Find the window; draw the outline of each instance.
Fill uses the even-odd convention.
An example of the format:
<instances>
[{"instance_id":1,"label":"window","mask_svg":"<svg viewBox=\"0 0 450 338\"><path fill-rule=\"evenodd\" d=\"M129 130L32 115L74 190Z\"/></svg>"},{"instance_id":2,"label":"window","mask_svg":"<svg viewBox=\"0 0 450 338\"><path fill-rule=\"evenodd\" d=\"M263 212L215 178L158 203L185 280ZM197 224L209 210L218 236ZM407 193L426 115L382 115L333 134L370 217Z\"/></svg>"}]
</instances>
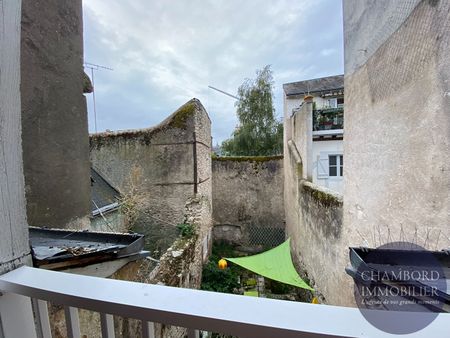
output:
<instances>
[{"instance_id":1,"label":"window","mask_svg":"<svg viewBox=\"0 0 450 338\"><path fill-rule=\"evenodd\" d=\"M339 176L343 176L343 155L329 155L329 176L333 176L335 177Z\"/></svg>"},{"instance_id":2,"label":"window","mask_svg":"<svg viewBox=\"0 0 450 338\"><path fill-rule=\"evenodd\" d=\"M342 96L341 98L337 98L337 108L342 108L344 105L344 99Z\"/></svg>"},{"instance_id":3,"label":"window","mask_svg":"<svg viewBox=\"0 0 450 338\"><path fill-rule=\"evenodd\" d=\"M317 158L317 179L341 179L343 176L343 154L338 152L338 153L332 151L328 152L328 151L321 152Z\"/></svg>"},{"instance_id":4,"label":"window","mask_svg":"<svg viewBox=\"0 0 450 338\"><path fill-rule=\"evenodd\" d=\"M328 99L327 102L328 107L331 108L337 108L337 99L335 98L331 98L333 99Z\"/></svg>"}]
</instances>

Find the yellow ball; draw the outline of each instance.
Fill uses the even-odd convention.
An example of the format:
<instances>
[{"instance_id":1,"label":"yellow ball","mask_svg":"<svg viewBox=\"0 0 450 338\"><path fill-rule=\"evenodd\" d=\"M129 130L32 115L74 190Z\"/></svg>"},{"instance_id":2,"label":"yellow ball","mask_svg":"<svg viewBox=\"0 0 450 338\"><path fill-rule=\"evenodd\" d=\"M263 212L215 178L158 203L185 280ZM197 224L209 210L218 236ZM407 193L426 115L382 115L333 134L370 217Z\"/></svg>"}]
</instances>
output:
<instances>
[{"instance_id":1,"label":"yellow ball","mask_svg":"<svg viewBox=\"0 0 450 338\"><path fill-rule=\"evenodd\" d=\"M227 261L224 259L220 259L218 263L218 265L219 269L223 269L222 270L226 268L227 268Z\"/></svg>"}]
</instances>

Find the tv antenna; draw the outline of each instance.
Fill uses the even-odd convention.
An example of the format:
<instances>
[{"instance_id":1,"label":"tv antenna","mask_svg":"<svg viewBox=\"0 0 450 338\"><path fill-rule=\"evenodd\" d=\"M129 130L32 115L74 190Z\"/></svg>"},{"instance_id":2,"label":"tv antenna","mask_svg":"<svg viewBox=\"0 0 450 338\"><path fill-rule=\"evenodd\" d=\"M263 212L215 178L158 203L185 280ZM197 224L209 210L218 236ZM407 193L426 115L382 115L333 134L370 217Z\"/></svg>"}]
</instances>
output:
<instances>
[{"instance_id":1,"label":"tv antenna","mask_svg":"<svg viewBox=\"0 0 450 338\"><path fill-rule=\"evenodd\" d=\"M91 71L91 80L93 89L92 92L93 101L94 117L94 121L95 131L97 134L97 118L96 107L95 90L94 75L94 71L103 70L108 70L113 71L113 69L105 66L100 65L87 62L85 62L83 67L90 69Z\"/></svg>"},{"instance_id":2,"label":"tv antenna","mask_svg":"<svg viewBox=\"0 0 450 338\"><path fill-rule=\"evenodd\" d=\"M228 93L224 91L219 89L212 86L208 86L209 88L224 94L235 99L239 101L241 99L236 96Z\"/></svg>"}]
</instances>

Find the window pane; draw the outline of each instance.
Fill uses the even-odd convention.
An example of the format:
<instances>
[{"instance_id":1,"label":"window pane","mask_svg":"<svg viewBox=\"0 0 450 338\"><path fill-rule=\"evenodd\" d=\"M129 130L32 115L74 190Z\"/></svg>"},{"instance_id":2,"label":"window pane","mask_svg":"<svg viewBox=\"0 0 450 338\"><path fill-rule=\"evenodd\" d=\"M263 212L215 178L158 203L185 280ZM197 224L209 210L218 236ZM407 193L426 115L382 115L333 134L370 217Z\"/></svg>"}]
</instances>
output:
<instances>
[{"instance_id":1,"label":"window pane","mask_svg":"<svg viewBox=\"0 0 450 338\"><path fill-rule=\"evenodd\" d=\"M340 166L340 176L343 176L343 168L344 167Z\"/></svg>"},{"instance_id":2,"label":"window pane","mask_svg":"<svg viewBox=\"0 0 450 338\"><path fill-rule=\"evenodd\" d=\"M335 167L330 166L329 169L329 176L337 176L337 167L333 166Z\"/></svg>"},{"instance_id":3,"label":"window pane","mask_svg":"<svg viewBox=\"0 0 450 338\"><path fill-rule=\"evenodd\" d=\"M341 155L340 158L340 164L342 167L344 163L343 160L343 155Z\"/></svg>"},{"instance_id":4,"label":"window pane","mask_svg":"<svg viewBox=\"0 0 450 338\"><path fill-rule=\"evenodd\" d=\"M332 165L336 165L337 156L335 155L330 155L329 158L329 162L330 166Z\"/></svg>"},{"instance_id":5,"label":"window pane","mask_svg":"<svg viewBox=\"0 0 450 338\"><path fill-rule=\"evenodd\" d=\"M337 98L337 104L344 104L344 98Z\"/></svg>"}]
</instances>

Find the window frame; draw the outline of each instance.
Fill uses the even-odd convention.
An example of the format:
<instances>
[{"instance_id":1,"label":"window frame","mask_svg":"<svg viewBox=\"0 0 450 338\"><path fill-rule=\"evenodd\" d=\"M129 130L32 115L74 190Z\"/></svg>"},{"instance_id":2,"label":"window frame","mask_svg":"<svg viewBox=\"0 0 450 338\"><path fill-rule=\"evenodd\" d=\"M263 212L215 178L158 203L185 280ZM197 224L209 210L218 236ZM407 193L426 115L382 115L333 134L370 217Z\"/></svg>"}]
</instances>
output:
<instances>
[{"instance_id":1,"label":"window frame","mask_svg":"<svg viewBox=\"0 0 450 338\"><path fill-rule=\"evenodd\" d=\"M328 156L328 177L334 179L342 179L343 177L343 154L341 153L329 153ZM331 167L336 168L336 175L331 175ZM333 157L336 159L335 164L331 164L331 158Z\"/></svg>"}]
</instances>

